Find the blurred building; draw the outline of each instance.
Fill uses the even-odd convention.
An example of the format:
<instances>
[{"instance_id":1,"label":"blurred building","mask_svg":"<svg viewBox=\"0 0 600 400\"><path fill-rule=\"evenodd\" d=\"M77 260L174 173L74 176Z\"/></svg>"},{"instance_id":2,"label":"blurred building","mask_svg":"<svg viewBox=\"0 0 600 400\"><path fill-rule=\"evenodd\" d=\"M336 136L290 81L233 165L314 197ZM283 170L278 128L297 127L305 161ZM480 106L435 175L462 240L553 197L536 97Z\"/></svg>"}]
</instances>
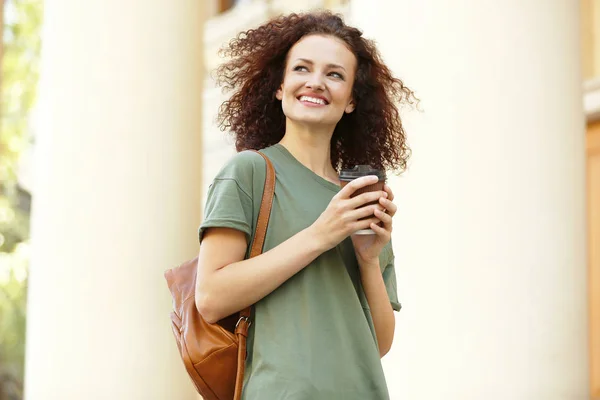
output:
<instances>
[{"instance_id":1,"label":"blurred building","mask_svg":"<svg viewBox=\"0 0 600 400\"><path fill-rule=\"evenodd\" d=\"M589 355L592 399L600 399L600 0L581 0L582 62L583 66L584 110L586 117L586 183L588 242L588 284L587 288L589 324L588 330L589 336Z\"/></svg>"},{"instance_id":2,"label":"blurred building","mask_svg":"<svg viewBox=\"0 0 600 400\"><path fill-rule=\"evenodd\" d=\"M223 95L209 76L218 64L217 49L236 34L281 13L319 8L334 9L376 41L387 63L421 99L423 112L406 110L404 121L413 151L409 172L391 179L399 207L394 235L399 294L404 307L398 315L394 348L383 360L392 399L492 399L503 400L600 399L600 0L561 1L448 1L396 2L389 0L213 0L198 2L88 0L84 8L77 0L46 0L39 128L35 151L36 172L32 221L33 259L31 269L27 343L26 392L27 400L116 399L196 399L175 349L168 318L170 300L162 272L197 253L196 231L206 190L217 170L234 151L231 140L217 130L214 119Z\"/></svg>"}]
</instances>

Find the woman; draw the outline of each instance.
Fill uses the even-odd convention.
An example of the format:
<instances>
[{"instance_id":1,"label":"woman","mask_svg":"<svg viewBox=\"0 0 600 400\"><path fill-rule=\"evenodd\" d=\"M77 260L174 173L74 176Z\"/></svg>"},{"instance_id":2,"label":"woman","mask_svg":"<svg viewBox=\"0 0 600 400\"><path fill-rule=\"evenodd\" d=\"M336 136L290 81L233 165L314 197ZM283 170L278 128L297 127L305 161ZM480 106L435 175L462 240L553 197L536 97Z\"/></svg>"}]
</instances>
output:
<instances>
[{"instance_id":1,"label":"woman","mask_svg":"<svg viewBox=\"0 0 600 400\"><path fill-rule=\"evenodd\" d=\"M391 188L351 197L355 190L378 181L372 176L356 179L340 190L339 169L365 163L380 169L404 170L409 153L395 101L413 101L413 93L394 77L380 59L373 43L363 38L359 30L345 25L339 17L326 13L283 16L239 35L224 52L231 59L218 69L218 82L235 93L220 107L220 126L233 132L239 153L222 168L211 186L200 231L201 243L196 295L198 309L206 320L213 323L254 303L243 394L243 399L334 400L389 398L380 358L388 352L393 341L395 320L393 310L400 311L390 237L395 209ZM271 159L276 171L275 195L263 254L246 260L262 195L266 169L263 158L247 149L259 149ZM372 228L374 235L352 235L356 230Z\"/></svg>"}]
</instances>

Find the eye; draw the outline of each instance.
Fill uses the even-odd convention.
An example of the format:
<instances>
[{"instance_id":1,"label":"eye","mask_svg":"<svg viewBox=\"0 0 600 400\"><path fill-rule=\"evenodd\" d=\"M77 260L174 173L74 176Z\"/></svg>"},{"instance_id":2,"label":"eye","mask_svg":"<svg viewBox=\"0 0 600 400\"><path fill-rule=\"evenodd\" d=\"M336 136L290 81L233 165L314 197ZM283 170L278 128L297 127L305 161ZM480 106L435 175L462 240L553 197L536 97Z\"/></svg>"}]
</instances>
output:
<instances>
[{"instance_id":1,"label":"eye","mask_svg":"<svg viewBox=\"0 0 600 400\"><path fill-rule=\"evenodd\" d=\"M344 80L344 76L341 74L337 72L332 72L328 75L333 76L338 79Z\"/></svg>"},{"instance_id":2,"label":"eye","mask_svg":"<svg viewBox=\"0 0 600 400\"><path fill-rule=\"evenodd\" d=\"M294 66L293 71L300 71L304 72L309 70L304 66L303 65L299 65L295 67Z\"/></svg>"}]
</instances>

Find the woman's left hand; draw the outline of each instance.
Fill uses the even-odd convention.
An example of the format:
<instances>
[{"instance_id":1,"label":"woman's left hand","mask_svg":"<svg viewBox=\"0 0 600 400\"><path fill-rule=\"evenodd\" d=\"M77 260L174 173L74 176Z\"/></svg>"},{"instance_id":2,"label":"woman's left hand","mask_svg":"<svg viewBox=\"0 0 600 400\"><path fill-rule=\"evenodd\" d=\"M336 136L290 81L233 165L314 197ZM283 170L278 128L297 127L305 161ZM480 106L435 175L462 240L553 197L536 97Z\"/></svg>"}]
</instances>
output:
<instances>
[{"instance_id":1,"label":"woman's left hand","mask_svg":"<svg viewBox=\"0 0 600 400\"><path fill-rule=\"evenodd\" d=\"M383 210L376 210L374 216L382 221L383 228L377 224L372 223L370 227L375 233L370 235L353 235L351 236L357 258L360 265L366 265L375 264L379 265L379 254L391 238L392 226L392 219L397 210L397 206L393 202L394 197L390 187L386 184L383 189L388 194L387 198L383 197L379 197L379 204Z\"/></svg>"}]
</instances>

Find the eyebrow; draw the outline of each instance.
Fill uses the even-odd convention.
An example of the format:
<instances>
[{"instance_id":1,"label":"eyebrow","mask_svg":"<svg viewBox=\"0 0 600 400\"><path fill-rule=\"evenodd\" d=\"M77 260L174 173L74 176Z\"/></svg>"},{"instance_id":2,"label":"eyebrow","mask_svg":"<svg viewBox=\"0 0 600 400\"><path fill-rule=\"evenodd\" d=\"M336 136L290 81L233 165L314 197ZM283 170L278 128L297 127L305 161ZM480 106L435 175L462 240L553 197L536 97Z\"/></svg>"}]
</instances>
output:
<instances>
[{"instance_id":1,"label":"eyebrow","mask_svg":"<svg viewBox=\"0 0 600 400\"><path fill-rule=\"evenodd\" d=\"M333 68L338 68L343 70L346 71L344 67L340 65L331 63L326 65L328 66L326 67ZM314 65L314 62L308 59L303 58L299 58L295 60L297 61L301 61L311 65Z\"/></svg>"}]
</instances>

